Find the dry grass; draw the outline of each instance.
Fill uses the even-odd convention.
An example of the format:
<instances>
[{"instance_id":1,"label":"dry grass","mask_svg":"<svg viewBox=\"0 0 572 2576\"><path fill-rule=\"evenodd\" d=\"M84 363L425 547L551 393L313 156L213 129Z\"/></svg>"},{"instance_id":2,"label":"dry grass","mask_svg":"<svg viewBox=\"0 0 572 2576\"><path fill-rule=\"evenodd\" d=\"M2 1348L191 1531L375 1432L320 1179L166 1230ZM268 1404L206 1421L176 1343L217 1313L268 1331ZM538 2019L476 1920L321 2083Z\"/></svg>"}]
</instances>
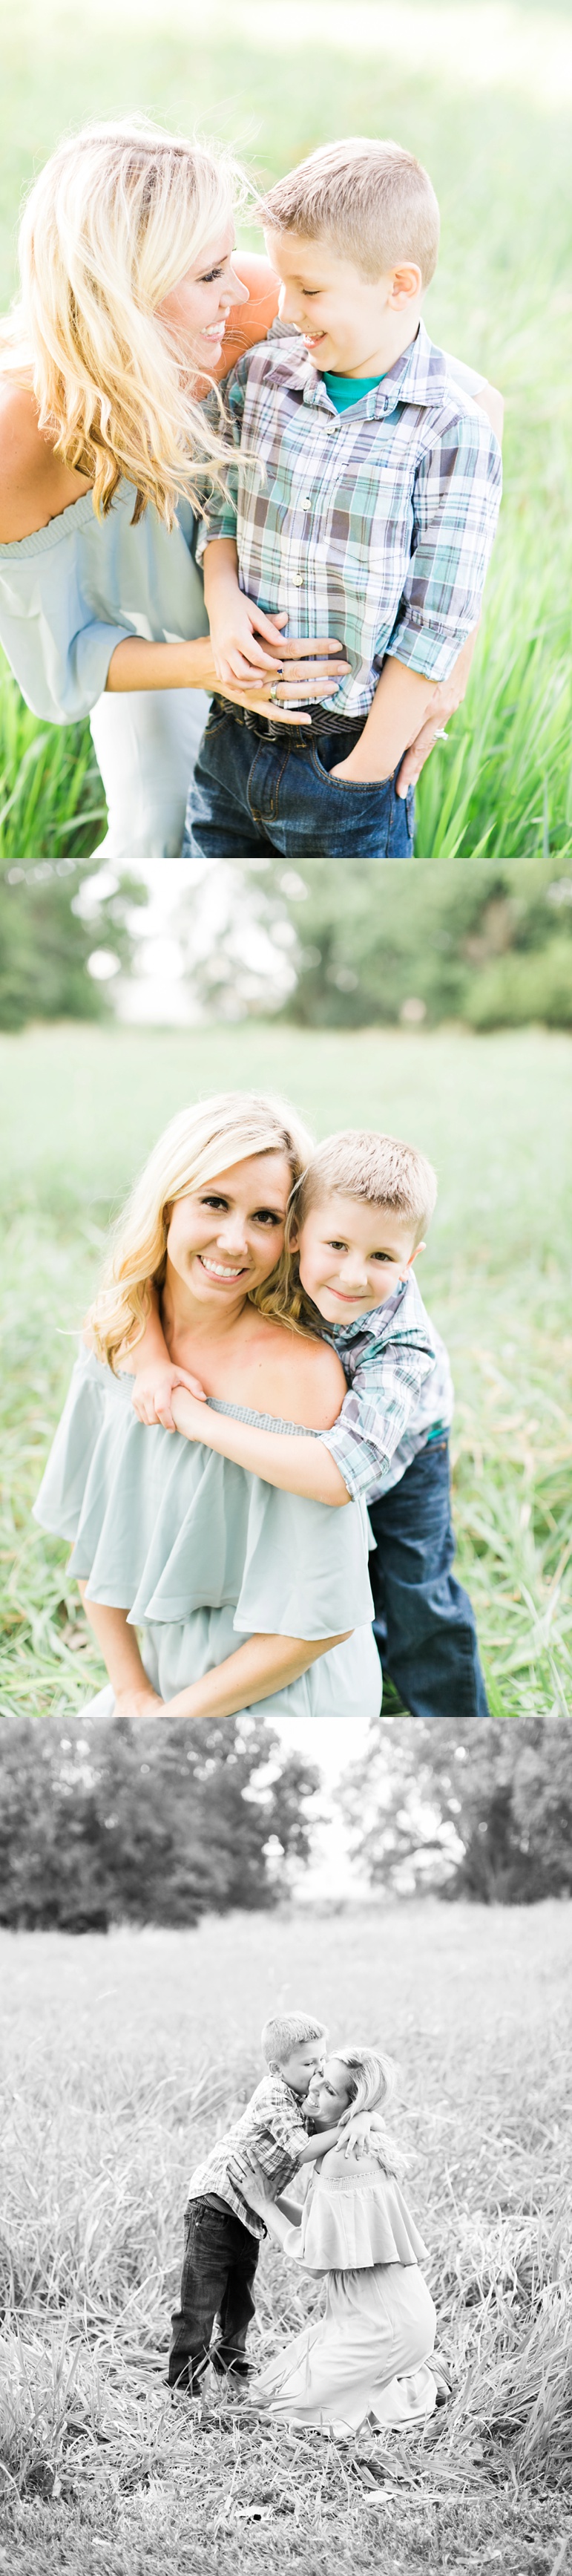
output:
<instances>
[{"instance_id":1,"label":"dry grass","mask_svg":"<svg viewBox=\"0 0 572 2576\"><path fill-rule=\"evenodd\" d=\"M108 1940L3 1935L6 2101L4 2219L7 2313L1 2353L6 2569L133 2575L168 2564L177 2576L266 2566L327 2572L359 2565L382 2570L505 2568L513 2576L562 2576L570 2532L571 2415L566 2359L567 2186L565 1991L571 1944L570 1910L554 1905L508 1914L430 1903L336 1916L210 1919L194 1934L116 1934ZM180 2219L192 2160L258 2074L258 2032L269 2002L307 1997L338 2032L361 2028L393 2049L400 2066L399 2128L410 2160L407 2187L430 2249L429 2277L439 2316L439 2346L453 2368L453 2402L422 2434L340 2444L260 2424L209 2392L198 2416L164 2389L164 2358L180 2250ZM254 2349L268 2351L316 2305L319 2287L267 2246L262 2253Z\"/></svg>"}]
</instances>

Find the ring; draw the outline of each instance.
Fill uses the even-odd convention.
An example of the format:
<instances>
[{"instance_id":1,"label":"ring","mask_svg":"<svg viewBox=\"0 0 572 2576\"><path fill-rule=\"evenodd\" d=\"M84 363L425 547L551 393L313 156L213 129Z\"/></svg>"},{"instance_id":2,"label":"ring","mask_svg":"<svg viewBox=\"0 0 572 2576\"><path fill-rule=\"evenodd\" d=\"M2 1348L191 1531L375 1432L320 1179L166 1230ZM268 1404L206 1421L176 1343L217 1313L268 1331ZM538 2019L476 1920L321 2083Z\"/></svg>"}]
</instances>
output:
<instances>
[{"instance_id":1,"label":"ring","mask_svg":"<svg viewBox=\"0 0 572 2576\"><path fill-rule=\"evenodd\" d=\"M448 742L449 737L448 733L445 729L441 729L436 732L435 740L440 739Z\"/></svg>"},{"instance_id":2,"label":"ring","mask_svg":"<svg viewBox=\"0 0 572 2576\"><path fill-rule=\"evenodd\" d=\"M272 684L268 692L269 700L276 701L278 698L278 689L276 684Z\"/></svg>"}]
</instances>

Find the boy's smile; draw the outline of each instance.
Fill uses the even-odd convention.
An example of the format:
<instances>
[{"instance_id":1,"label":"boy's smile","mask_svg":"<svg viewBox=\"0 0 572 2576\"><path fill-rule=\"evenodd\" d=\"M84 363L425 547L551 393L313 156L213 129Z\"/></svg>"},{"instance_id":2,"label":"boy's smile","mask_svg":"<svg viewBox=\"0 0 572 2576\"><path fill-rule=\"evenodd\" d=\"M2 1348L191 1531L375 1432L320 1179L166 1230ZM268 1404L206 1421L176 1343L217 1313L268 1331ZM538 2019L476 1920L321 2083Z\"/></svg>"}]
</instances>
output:
<instances>
[{"instance_id":1,"label":"boy's smile","mask_svg":"<svg viewBox=\"0 0 572 2576\"><path fill-rule=\"evenodd\" d=\"M326 1322L341 1324L355 1320L384 1301L408 1272L423 1245L415 1245L415 1229L411 1222L390 1209L372 1207L372 1203L341 1194L330 1195L310 1208L299 1233L299 1265L301 1284Z\"/></svg>"},{"instance_id":2,"label":"boy's smile","mask_svg":"<svg viewBox=\"0 0 572 2576\"><path fill-rule=\"evenodd\" d=\"M327 239L310 240L298 232L267 231L267 252L280 279L279 317L299 331L316 369L355 377L383 375L413 339L418 326L421 297L421 271L409 261L374 280L350 260L339 255Z\"/></svg>"}]
</instances>

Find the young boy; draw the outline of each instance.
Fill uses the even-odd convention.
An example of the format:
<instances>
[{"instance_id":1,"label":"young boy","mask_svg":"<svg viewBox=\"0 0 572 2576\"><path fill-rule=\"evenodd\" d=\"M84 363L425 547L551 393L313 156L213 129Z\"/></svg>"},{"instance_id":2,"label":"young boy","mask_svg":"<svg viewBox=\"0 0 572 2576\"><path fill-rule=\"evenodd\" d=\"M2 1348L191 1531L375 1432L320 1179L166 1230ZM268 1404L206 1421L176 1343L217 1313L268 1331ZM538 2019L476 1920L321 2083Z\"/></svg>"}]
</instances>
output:
<instances>
[{"instance_id":1,"label":"young boy","mask_svg":"<svg viewBox=\"0 0 572 2576\"><path fill-rule=\"evenodd\" d=\"M324 2152L324 2135L309 2137L301 2110L313 2075L322 2063L327 2032L321 2022L302 2012L273 2017L266 2022L260 2039L267 2072L238 2121L216 2143L192 2176L185 2220L185 2248L179 2309L173 2314L168 2376L169 2384L197 2394L210 2360L217 2374L243 2380L249 2374L244 2350L248 2326L254 2312L252 2289L264 2224L250 2207L242 2186L252 2152L277 2197L300 2167ZM338 2144L337 2128L327 2133L326 2146ZM218 2320L218 2339L211 2348L211 2337L215 2316Z\"/></svg>"},{"instance_id":2,"label":"young boy","mask_svg":"<svg viewBox=\"0 0 572 2576\"><path fill-rule=\"evenodd\" d=\"M274 1433L214 1412L184 1387L168 1354L156 1308L134 1353L136 1411L205 1443L271 1483L335 1506L364 1495L376 1544L369 1568L375 1608L375 1629L382 1663L411 1715L454 1716L488 1714L471 1601L451 1570L456 1545L451 1523L448 1437L454 1395L447 1351L424 1307L413 1272L436 1200L436 1175L425 1157L404 1141L372 1131L345 1131L329 1137L317 1148L291 1200L286 1231L284 1283L273 1305L286 1322L297 1309L289 1269L293 1255L298 1263L301 1311L338 1349L349 1390L333 1428L321 1433Z\"/></svg>"},{"instance_id":3,"label":"young boy","mask_svg":"<svg viewBox=\"0 0 572 2576\"><path fill-rule=\"evenodd\" d=\"M262 208L268 254L280 278L280 323L231 371L226 390L238 458L229 478L234 497L212 496L199 542L215 665L226 686L281 678L275 657L284 623L290 640L311 634L338 638L345 659L336 692L313 706L310 727L278 725L214 698L190 790L184 852L240 858L264 849L291 856L409 856L413 846L413 791L405 801L395 795L399 766L428 713L436 683L446 679L477 623L502 490L500 448L486 415L458 381L468 375L431 343L421 317L424 292L435 271L439 232L438 205L427 172L399 145L367 139L342 141L317 151L269 192Z\"/></svg>"}]
</instances>

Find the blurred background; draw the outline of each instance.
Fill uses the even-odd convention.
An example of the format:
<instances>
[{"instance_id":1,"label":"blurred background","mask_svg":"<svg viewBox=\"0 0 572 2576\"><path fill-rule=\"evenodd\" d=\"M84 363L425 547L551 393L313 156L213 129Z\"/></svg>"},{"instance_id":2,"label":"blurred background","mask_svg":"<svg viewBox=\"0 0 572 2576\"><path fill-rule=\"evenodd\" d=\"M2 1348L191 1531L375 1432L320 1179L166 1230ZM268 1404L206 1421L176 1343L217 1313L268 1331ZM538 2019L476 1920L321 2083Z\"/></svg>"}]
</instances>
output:
<instances>
[{"instance_id":1,"label":"blurred background","mask_svg":"<svg viewBox=\"0 0 572 2576\"><path fill-rule=\"evenodd\" d=\"M570 616L572 548L566 434L571 390L569 153L572 92L572 26L569 0L541 8L522 0L361 0L287 0L214 0L206 19L196 0L101 0L96 13L73 13L64 0L23 0L4 31L0 191L0 296L8 304L15 281L15 241L22 193L63 130L97 114L114 115L138 106L177 128L233 142L256 180L270 181L320 142L342 132L388 133L418 153L431 170L442 208L442 259L425 308L431 335L500 385L506 400L505 500L469 697L424 774L419 793L417 848L423 856L485 855L545 860L554 879L572 850ZM0 859L78 858L94 851L104 832L102 793L87 728L47 728L29 715L8 675L0 692Z\"/></svg>"}]
</instances>

